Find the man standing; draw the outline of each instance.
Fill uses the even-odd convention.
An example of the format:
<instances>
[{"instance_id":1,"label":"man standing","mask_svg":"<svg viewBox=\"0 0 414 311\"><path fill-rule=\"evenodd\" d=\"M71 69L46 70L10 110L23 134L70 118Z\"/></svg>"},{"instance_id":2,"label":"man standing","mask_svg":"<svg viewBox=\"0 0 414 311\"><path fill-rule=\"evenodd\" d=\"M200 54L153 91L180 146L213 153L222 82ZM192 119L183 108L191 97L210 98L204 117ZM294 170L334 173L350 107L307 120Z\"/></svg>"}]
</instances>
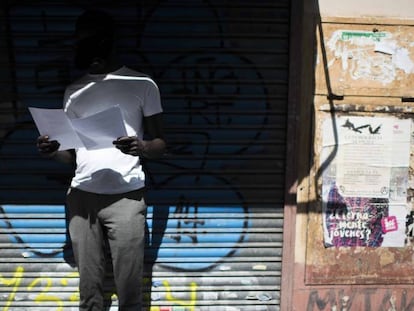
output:
<instances>
[{"instance_id":1,"label":"man standing","mask_svg":"<svg viewBox=\"0 0 414 311\"><path fill-rule=\"evenodd\" d=\"M37 138L37 146L41 155L67 163L76 162L76 168L67 197L69 228L75 259L79 272L80 310L102 311L104 306L103 283L105 272L105 257L103 245L106 240L109 245L113 266L114 278L121 311L141 311L141 292L143 268L146 205L144 199L145 174L142 168L142 158L156 158L163 155L166 145L163 137L161 116L162 110L158 88L152 79L138 72L116 64L114 54L114 27L112 19L105 13L97 11L87 11L78 18L76 25L76 34L77 40L75 62L78 68L87 70L87 74L66 88L64 99L64 110L70 118L80 118L89 116L117 105L120 107L128 136L118 138L114 137L114 147L94 150L79 148L75 150L59 150L59 142L50 140L46 134Z\"/></svg>"}]
</instances>

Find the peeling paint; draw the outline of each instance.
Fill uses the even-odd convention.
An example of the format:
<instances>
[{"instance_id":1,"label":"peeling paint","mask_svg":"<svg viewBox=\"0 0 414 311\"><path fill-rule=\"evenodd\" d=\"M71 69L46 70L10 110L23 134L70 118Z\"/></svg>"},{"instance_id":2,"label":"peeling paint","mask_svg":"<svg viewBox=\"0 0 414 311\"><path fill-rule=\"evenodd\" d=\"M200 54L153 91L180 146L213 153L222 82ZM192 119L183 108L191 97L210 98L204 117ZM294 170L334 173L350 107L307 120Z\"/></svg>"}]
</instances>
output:
<instances>
[{"instance_id":1,"label":"peeling paint","mask_svg":"<svg viewBox=\"0 0 414 311\"><path fill-rule=\"evenodd\" d=\"M358 30L336 30L327 43L327 48L333 53L333 58L328 59L328 68L333 66L336 62L340 61L343 74L348 73L353 80L369 80L378 82L384 85L387 85L400 78L399 71L403 71L406 75L414 73L414 63L407 48L400 46L397 40L395 40L390 32L378 32Z\"/></svg>"},{"instance_id":2,"label":"peeling paint","mask_svg":"<svg viewBox=\"0 0 414 311\"><path fill-rule=\"evenodd\" d=\"M383 249L379 256L380 264L382 267L393 263L395 262L395 254L386 250L387 249Z\"/></svg>"}]
</instances>

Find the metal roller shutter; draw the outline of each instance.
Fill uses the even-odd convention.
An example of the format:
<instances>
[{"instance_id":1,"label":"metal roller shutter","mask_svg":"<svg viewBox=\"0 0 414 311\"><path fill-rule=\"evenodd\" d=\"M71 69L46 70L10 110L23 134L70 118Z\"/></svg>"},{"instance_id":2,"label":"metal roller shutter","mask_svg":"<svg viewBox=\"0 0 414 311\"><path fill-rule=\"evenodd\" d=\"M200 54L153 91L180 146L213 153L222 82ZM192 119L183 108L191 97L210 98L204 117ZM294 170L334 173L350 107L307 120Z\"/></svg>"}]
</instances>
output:
<instances>
[{"instance_id":1,"label":"metal roller shutter","mask_svg":"<svg viewBox=\"0 0 414 311\"><path fill-rule=\"evenodd\" d=\"M286 138L289 24L290 10L289 0L275 1L184 1L89 1L89 5L110 11L120 24L119 53L126 64L152 76L159 85L162 97L169 151L164 159L145 163L149 172L148 223L150 238L147 250L145 289L148 311L180 310L279 310ZM77 277L67 239L64 211L64 195L71 173L71 168L39 157L33 144L38 133L27 110L28 106L61 108L64 87L79 74L71 64L72 39L71 35L76 17L84 7L63 0L31 2L20 0L2 2L0 38L0 121L0 310L77 310Z\"/></svg>"}]
</instances>

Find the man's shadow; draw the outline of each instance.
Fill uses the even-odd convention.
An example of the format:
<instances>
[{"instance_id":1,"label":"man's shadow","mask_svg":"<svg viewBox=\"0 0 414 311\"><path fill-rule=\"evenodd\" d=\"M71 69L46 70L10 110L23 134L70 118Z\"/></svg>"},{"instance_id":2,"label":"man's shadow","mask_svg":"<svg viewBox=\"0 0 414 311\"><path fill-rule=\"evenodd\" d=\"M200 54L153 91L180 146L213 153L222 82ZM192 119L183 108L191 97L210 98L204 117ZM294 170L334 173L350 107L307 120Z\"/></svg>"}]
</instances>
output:
<instances>
[{"instance_id":1,"label":"man's shadow","mask_svg":"<svg viewBox=\"0 0 414 311\"><path fill-rule=\"evenodd\" d=\"M153 279L153 275L154 267L156 263L164 234L166 230L168 220L169 212L169 206L157 205L152 207L152 216L151 214L147 216L146 229L146 238L144 260L144 268L143 291L143 304L144 310L150 310L151 304L151 300ZM151 219L151 227L148 226L148 220Z\"/></svg>"}]
</instances>

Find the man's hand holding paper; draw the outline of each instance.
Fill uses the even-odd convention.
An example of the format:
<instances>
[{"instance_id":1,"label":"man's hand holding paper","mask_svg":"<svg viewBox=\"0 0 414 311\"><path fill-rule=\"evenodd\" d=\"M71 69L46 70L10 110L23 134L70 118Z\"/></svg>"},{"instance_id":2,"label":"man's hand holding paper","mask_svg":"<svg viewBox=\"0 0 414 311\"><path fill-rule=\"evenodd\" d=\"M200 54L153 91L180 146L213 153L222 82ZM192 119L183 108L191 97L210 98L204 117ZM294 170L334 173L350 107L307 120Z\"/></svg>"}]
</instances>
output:
<instances>
[{"instance_id":1,"label":"man's hand holding paper","mask_svg":"<svg viewBox=\"0 0 414 311\"><path fill-rule=\"evenodd\" d=\"M60 145L58 150L65 150L83 147L87 149L99 149L113 147L113 140L118 137L127 136L125 127L119 106L115 106L108 109L84 118L74 119L69 119L62 109L51 109L29 108L35 122L39 131L42 136L48 136L49 141L55 141Z\"/></svg>"}]
</instances>

